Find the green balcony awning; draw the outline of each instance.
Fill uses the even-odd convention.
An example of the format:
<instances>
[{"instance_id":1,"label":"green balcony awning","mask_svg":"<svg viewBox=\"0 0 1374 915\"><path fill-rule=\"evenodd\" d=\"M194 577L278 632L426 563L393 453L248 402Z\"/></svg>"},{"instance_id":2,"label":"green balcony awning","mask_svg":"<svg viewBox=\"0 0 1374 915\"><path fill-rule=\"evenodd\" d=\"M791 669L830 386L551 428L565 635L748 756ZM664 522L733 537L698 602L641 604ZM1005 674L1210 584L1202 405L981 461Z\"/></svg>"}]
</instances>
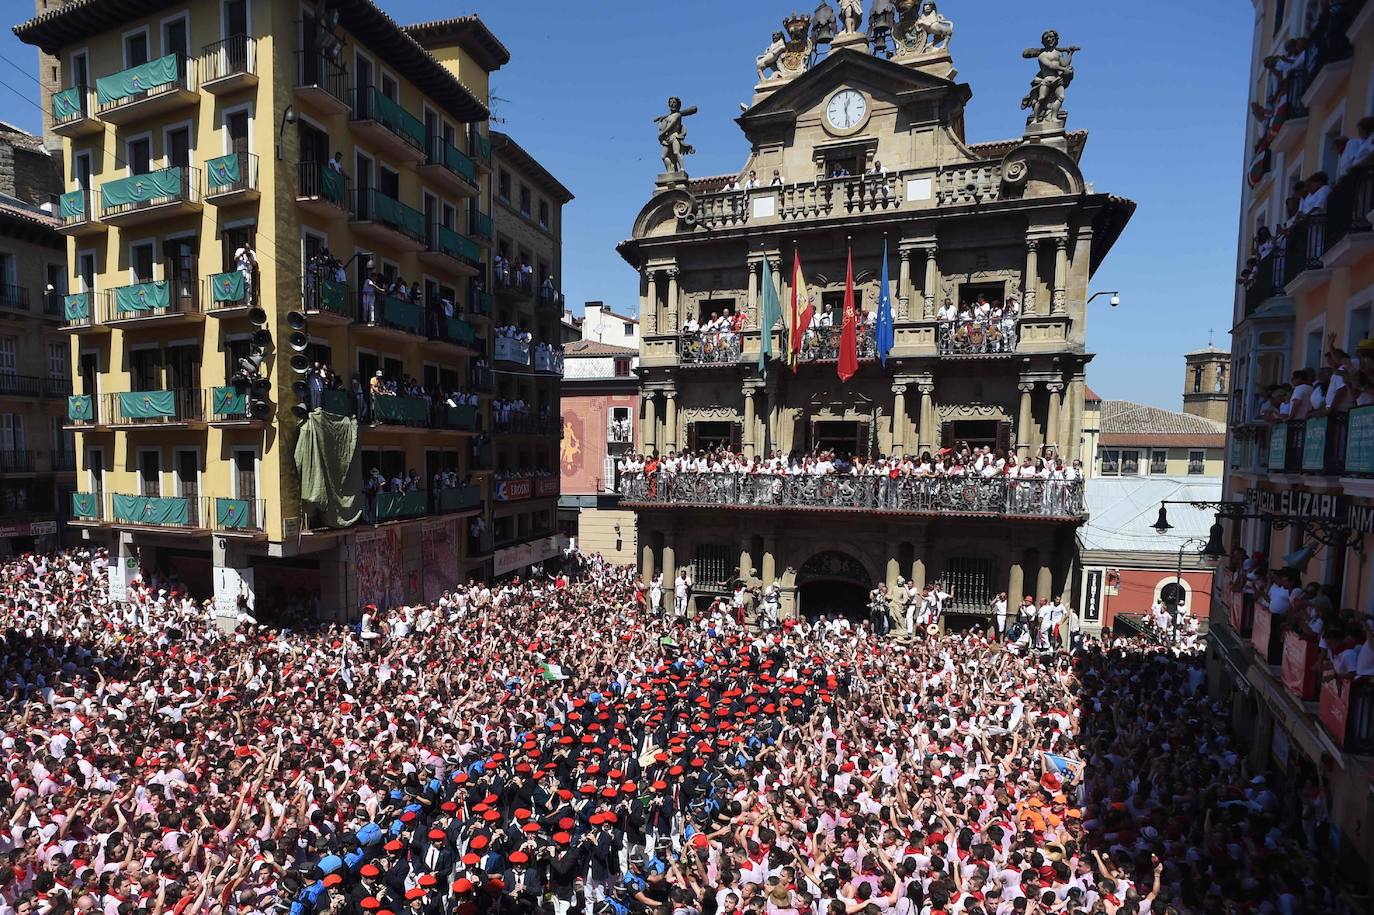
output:
<instances>
[{"instance_id":1,"label":"green balcony awning","mask_svg":"<svg viewBox=\"0 0 1374 915\"><path fill-rule=\"evenodd\" d=\"M93 399L91 395L75 395L68 397L68 419L72 422L90 422L94 419Z\"/></svg>"},{"instance_id":2,"label":"green balcony awning","mask_svg":"<svg viewBox=\"0 0 1374 915\"><path fill-rule=\"evenodd\" d=\"M122 419L175 418L177 414L176 405L176 391L121 392L118 397Z\"/></svg>"},{"instance_id":3,"label":"green balcony awning","mask_svg":"<svg viewBox=\"0 0 1374 915\"><path fill-rule=\"evenodd\" d=\"M423 311L419 305L400 299L387 296L383 300L381 317L386 324L418 334L423 334Z\"/></svg>"},{"instance_id":4,"label":"green balcony awning","mask_svg":"<svg viewBox=\"0 0 1374 915\"><path fill-rule=\"evenodd\" d=\"M377 494L376 515L378 521L392 520L423 515L427 512L426 492L420 490L400 493L389 492Z\"/></svg>"},{"instance_id":5,"label":"green balcony awning","mask_svg":"<svg viewBox=\"0 0 1374 915\"><path fill-rule=\"evenodd\" d=\"M59 199L59 209L60 217L65 221L74 221L84 218L86 211L86 191L78 189L61 195Z\"/></svg>"},{"instance_id":6,"label":"green balcony awning","mask_svg":"<svg viewBox=\"0 0 1374 915\"><path fill-rule=\"evenodd\" d=\"M188 526L190 517L190 499L183 497L152 497L115 494L113 498L114 519L120 523L143 524L161 526Z\"/></svg>"},{"instance_id":7,"label":"green balcony awning","mask_svg":"<svg viewBox=\"0 0 1374 915\"><path fill-rule=\"evenodd\" d=\"M208 185L211 189L232 187L241 183L242 179L242 160L246 157L238 152L222 156L206 161L206 172Z\"/></svg>"},{"instance_id":8,"label":"green balcony awning","mask_svg":"<svg viewBox=\"0 0 1374 915\"><path fill-rule=\"evenodd\" d=\"M412 425L426 425L428 421L428 409L424 399L398 396L378 396L373 398L373 417L379 422Z\"/></svg>"},{"instance_id":9,"label":"green balcony awning","mask_svg":"<svg viewBox=\"0 0 1374 915\"><path fill-rule=\"evenodd\" d=\"M72 517L89 520L96 519L99 514L99 500L96 494L87 492L72 492L71 497L71 507Z\"/></svg>"},{"instance_id":10,"label":"green balcony awning","mask_svg":"<svg viewBox=\"0 0 1374 915\"><path fill-rule=\"evenodd\" d=\"M170 295L170 284L166 281L159 281L115 288L114 293L117 314L136 314L169 309L171 304Z\"/></svg>"},{"instance_id":11,"label":"green balcony awning","mask_svg":"<svg viewBox=\"0 0 1374 915\"><path fill-rule=\"evenodd\" d=\"M212 412L215 417L236 416L247 416L247 394L234 386L220 386L212 389Z\"/></svg>"},{"instance_id":12,"label":"green balcony awning","mask_svg":"<svg viewBox=\"0 0 1374 915\"><path fill-rule=\"evenodd\" d=\"M439 502L441 510L449 512L472 510L480 507L480 487L474 486L444 487L440 492L440 498Z\"/></svg>"},{"instance_id":13,"label":"green balcony awning","mask_svg":"<svg viewBox=\"0 0 1374 915\"><path fill-rule=\"evenodd\" d=\"M82 321L90 318L90 293L75 293L66 295L63 300L64 316L67 321Z\"/></svg>"},{"instance_id":14,"label":"green balcony awning","mask_svg":"<svg viewBox=\"0 0 1374 915\"><path fill-rule=\"evenodd\" d=\"M179 166L108 181L101 185L102 205L105 210L117 207L151 202L157 200L176 200L184 195L186 170Z\"/></svg>"},{"instance_id":15,"label":"green balcony awning","mask_svg":"<svg viewBox=\"0 0 1374 915\"><path fill-rule=\"evenodd\" d=\"M52 115L55 121L60 122L73 119L82 114L82 90L76 87L72 87L54 94L52 98Z\"/></svg>"},{"instance_id":16,"label":"green balcony awning","mask_svg":"<svg viewBox=\"0 0 1374 915\"><path fill-rule=\"evenodd\" d=\"M170 54L162 57L96 80L97 101L102 107L122 99L147 93L151 90L177 81L179 74L177 54Z\"/></svg>"},{"instance_id":17,"label":"green balcony awning","mask_svg":"<svg viewBox=\"0 0 1374 915\"><path fill-rule=\"evenodd\" d=\"M236 530L253 529L259 527L252 515L251 504L248 500L224 498L220 497L215 499L215 519L217 528L227 530Z\"/></svg>"},{"instance_id":18,"label":"green balcony awning","mask_svg":"<svg viewBox=\"0 0 1374 915\"><path fill-rule=\"evenodd\" d=\"M218 274L211 276L212 298L215 303L232 302L238 303L246 301L246 287L244 274L238 270Z\"/></svg>"}]
</instances>

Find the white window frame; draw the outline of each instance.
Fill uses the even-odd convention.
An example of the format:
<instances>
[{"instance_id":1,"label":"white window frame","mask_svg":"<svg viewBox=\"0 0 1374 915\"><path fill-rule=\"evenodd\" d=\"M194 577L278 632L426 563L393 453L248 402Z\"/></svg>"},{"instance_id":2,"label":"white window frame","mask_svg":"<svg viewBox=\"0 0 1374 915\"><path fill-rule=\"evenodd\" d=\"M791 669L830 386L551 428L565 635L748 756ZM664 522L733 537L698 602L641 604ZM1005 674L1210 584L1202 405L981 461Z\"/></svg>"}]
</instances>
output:
<instances>
[{"instance_id":1,"label":"white window frame","mask_svg":"<svg viewBox=\"0 0 1374 915\"><path fill-rule=\"evenodd\" d=\"M71 348L69 343L65 341L48 341L48 378L66 380L71 378ZM55 352L63 352L63 356L60 371L54 371L53 356Z\"/></svg>"},{"instance_id":2,"label":"white window frame","mask_svg":"<svg viewBox=\"0 0 1374 915\"><path fill-rule=\"evenodd\" d=\"M158 256L159 247L157 238L143 238L135 240L130 240L128 244L129 259L128 274L130 285L142 282L138 277L135 270L134 255L135 249L147 246L152 247L152 271L153 281L163 278L161 266Z\"/></svg>"},{"instance_id":3,"label":"white window frame","mask_svg":"<svg viewBox=\"0 0 1374 915\"><path fill-rule=\"evenodd\" d=\"M157 497L162 497L165 491L165 484L164 477L168 472L163 460L163 452L161 446L140 446L136 449L135 456L134 477L137 482L138 494L142 494L143 477L142 472L142 456L148 453L156 454L158 458L157 491Z\"/></svg>"},{"instance_id":4,"label":"white window frame","mask_svg":"<svg viewBox=\"0 0 1374 915\"><path fill-rule=\"evenodd\" d=\"M87 486L87 491L93 493L97 491L95 476L92 469L94 463L91 459L91 455L96 453L101 454L102 484L105 480L105 475L110 469L105 458L106 450L103 445L88 445L83 450L84 458L84 463L83 467Z\"/></svg>"},{"instance_id":5,"label":"white window frame","mask_svg":"<svg viewBox=\"0 0 1374 915\"><path fill-rule=\"evenodd\" d=\"M159 158L165 168L172 167L170 156L170 136L172 132L183 129L187 131L189 140L188 145L188 164L194 166L196 159L196 135L195 122L189 119L180 122L164 125L162 135L162 154Z\"/></svg>"},{"instance_id":6,"label":"white window frame","mask_svg":"<svg viewBox=\"0 0 1374 915\"><path fill-rule=\"evenodd\" d=\"M128 38L140 34L144 35L149 61L158 58L151 38L150 27L146 25L122 33L120 44L123 63L122 69L127 69L134 65L130 63L128 51Z\"/></svg>"},{"instance_id":7,"label":"white window frame","mask_svg":"<svg viewBox=\"0 0 1374 915\"><path fill-rule=\"evenodd\" d=\"M154 135L150 130L124 138L124 154L123 159L127 176L133 176L133 158L130 151L131 144L146 140L148 144L148 169L153 171L159 159L154 148Z\"/></svg>"},{"instance_id":8,"label":"white window frame","mask_svg":"<svg viewBox=\"0 0 1374 915\"><path fill-rule=\"evenodd\" d=\"M1205 475L1207 458L1205 449L1189 449L1188 454L1188 475ZM1190 467L1195 463L1194 458L1195 455L1199 456L1196 462L1202 466L1202 471L1198 474L1193 474Z\"/></svg>"},{"instance_id":9,"label":"white window frame","mask_svg":"<svg viewBox=\"0 0 1374 915\"><path fill-rule=\"evenodd\" d=\"M189 69L194 63L195 50L192 44L194 35L191 22L189 10L184 10L159 20L159 46L163 57L172 52L166 47L166 27L178 20L184 20L187 40L187 47L186 51L187 57L186 65Z\"/></svg>"},{"instance_id":10,"label":"white window frame","mask_svg":"<svg viewBox=\"0 0 1374 915\"><path fill-rule=\"evenodd\" d=\"M69 288L76 289L81 292L95 292L99 275L99 261L97 249L77 249L74 265L76 271L73 276L74 282L70 284ZM82 260L87 257L91 258L92 268L91 272L92 282L91 286L87 288L81 269Z\"/></svg>"},{"instance_id":11,"label":"white window frame","mask_svg":"<svg viewBox=\"0 0 1374 915\"><path fill-rule=\"evenodd\" d=\"M89 90L94 88L94 81L92 77L91 58L89 47L82 47L71 51L67 54L67 71L63 74L64 78L63 84L69 88L75 88L74 76L76 68L75 63L79 58L84 57L86 62L86 73L88 84L85 88ZM91 111L87 113L93 116L95 112Z\"/></svg>"},{"instance_id":12,"label":"white window frame","mask_svg":"<svg viewBox=\"0 0 1374 915\"><path fill-rule=\"evenodd\" d=\"M220 31L221 39L225 40L232 37L228 32L227 11L227 7L229 0L221 0L220 5ZM245 11L247 27L247 37L253 36L253 4L250 0L246 0L245 4Z\"/></svg>"},{"instance_id":13,"label":"white window frame","mask_svg":"<svg viewBox=\"0 0 1374 915\"><path fill-rule=\"evenodd\" d=\"M238 467L236 461L238 455L242 453L251 453L253 457L254 485L256 494L253 498L262 499L261 480L261 450L255 445L233 445L230 450L230 468L232 497L236 499L244 498L239 491Z\"/></svg>"},{"instance_id":14,"label":"white window frame","mask_svg":"<svg viewBox=\"0 0 1374 915\"><path fill-rule=\"evenodd\" d=\"M1121 476L1132 475L1141 475L1141 449L1137 448L1121 448L1119 461L1120 473ZM1134 474L1128 474L1125 468L1125 458L1127 454L1133 452L1136 456L1135 460L1136 466L1136 470Z\"/></svg>"},{"instance_id":15,"label":"white window frame","mask_svg":"<svg viewBox=\"0 0 1374 915\"><path fill-rule=\"evenodd\" d=\"M173 460L171 466L167 471L178 486L176 488L180 489L179 459L180 455L189 453L195 455L196 461L195 486L197 497L206 495L203 489L204 469L205 464L202 446L174 446L172 452ZM179 492L175 495L180 496Z\"/></svg>"},{"instance_id":16,"label":"white window frame","mask_svg":"<svg viewBox=\"0 0 1374 915\"><path fill-rule=\"evenodd\" d=\"M250 101L226 108L222 111L218 131L221 136L221 154L226 155L232 152L230 136L228 126L229 117L235 114L246 112L248 116L248 144L250 153L254 146L255 120L254 113L255 103Z\"/></svg>"}]
</instances>

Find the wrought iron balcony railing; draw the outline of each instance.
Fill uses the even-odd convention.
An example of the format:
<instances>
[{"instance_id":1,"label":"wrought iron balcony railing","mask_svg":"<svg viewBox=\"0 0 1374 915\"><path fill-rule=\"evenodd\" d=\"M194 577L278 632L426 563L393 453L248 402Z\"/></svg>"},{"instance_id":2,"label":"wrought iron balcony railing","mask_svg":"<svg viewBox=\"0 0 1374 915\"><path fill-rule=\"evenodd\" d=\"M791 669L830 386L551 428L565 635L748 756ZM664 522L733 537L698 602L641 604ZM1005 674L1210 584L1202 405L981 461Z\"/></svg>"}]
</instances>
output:
<instances>
[{"instance_id":1,"label":"wrought iron balcony railing","mask_svg":"<svg viewBox=\"0 0 1374 915\"><path fill-rule=\"evenodd\" d=\"M1013 353L1016 349L1017 338L1015 317L1001 320L986 320L960 319L939 322L939 351L941 355L979 355Z\"/></svg>"}]
</instances>

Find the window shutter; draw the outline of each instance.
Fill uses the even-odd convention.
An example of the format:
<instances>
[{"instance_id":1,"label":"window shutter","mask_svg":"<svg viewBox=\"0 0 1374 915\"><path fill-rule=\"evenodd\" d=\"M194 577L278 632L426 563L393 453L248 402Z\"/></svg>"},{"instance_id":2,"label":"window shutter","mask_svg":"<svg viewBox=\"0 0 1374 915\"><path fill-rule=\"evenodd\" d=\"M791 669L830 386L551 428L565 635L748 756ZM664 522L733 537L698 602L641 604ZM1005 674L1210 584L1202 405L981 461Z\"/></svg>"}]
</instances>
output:
<instances>
[{"instance_id":1,"label":"window shutter","mask_svg":"<svg viewBox=\"0 0 1374 915\"><path fill-rule=\"evenodd\" d=\"M687 422L687 441L689 450L696 451L698 448L697 422Z\"/></svg>"},{"instance_id":2,"label":"window shutter","mask_svg":"<svg viewBox=\"0 0 1374 915\"><path fill-rule=\"evenodd\" d=\"M871 458L870 451L871 423L862 421L857 423L856 443L854 449L854 456L866 459Z\"/></svg>"},{"instance_id":3,"label":"window shutter","mask_svg":"<svg viewBox=\"0 0 1374 915\"><path fill-rule=\"evenodd\" d=\"M955 434L954 424L947 421L940 424L940 439L942 448L952 448L954 444Z\"/></svg>"},{"instance_id":4,"label":"window shutter","mask_svg":"<svg viewBox=\"0 0 1374 915\"><path fill-rule=\"evenodd\" d=\"M740 453L742 449L741 447L742 437L742 423L733 421L730 425L730 450L735 453Z\"/></svg>"},{"instance_id":5,"label":"window shutter","mask_svg":"<svg viewBox=\"0 0 1374 915\"><path fill-rule=\"evenodd\" d=\"M1011 448L1011 435L1012 425L1010 421L999 421L997 431L996 448L1000 453L1004 454Z\"/></svg>"}]
</instances>

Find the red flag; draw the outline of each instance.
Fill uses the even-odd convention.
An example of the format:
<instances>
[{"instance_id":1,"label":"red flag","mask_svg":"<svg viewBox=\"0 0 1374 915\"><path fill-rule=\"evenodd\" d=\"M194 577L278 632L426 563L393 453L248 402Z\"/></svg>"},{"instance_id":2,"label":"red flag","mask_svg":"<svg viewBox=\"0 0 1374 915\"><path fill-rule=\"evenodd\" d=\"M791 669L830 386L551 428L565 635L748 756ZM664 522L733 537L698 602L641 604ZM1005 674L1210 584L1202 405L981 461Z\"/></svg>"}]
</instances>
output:
<instances>
[{"instance_id":1,"label":"red flag","mask_svg":"<svg viewBox=\"0 0 1374 915\"><path fill-rule=\"evenodd\" d=\"M857 348L857 331L858 317L855 304L852 268L852 248L848 253L845 293L843 307L843 322L838 354L837 373L841 381L848 381L858 370Z\"/></svg>"},{"instance_id":2,"label":"red flag","mask_svg":"<svg viewBox=\"0 0 1374 915\"><path fill-rule=\"evenodd\" d=\"M815 310L811 303L799 257L799 252L794 251L794 268L791 286L791 303L789 341L787 361L792 369L796 370L805 332L810 326L814 316Z\"/></svg>"}]
</instances>

